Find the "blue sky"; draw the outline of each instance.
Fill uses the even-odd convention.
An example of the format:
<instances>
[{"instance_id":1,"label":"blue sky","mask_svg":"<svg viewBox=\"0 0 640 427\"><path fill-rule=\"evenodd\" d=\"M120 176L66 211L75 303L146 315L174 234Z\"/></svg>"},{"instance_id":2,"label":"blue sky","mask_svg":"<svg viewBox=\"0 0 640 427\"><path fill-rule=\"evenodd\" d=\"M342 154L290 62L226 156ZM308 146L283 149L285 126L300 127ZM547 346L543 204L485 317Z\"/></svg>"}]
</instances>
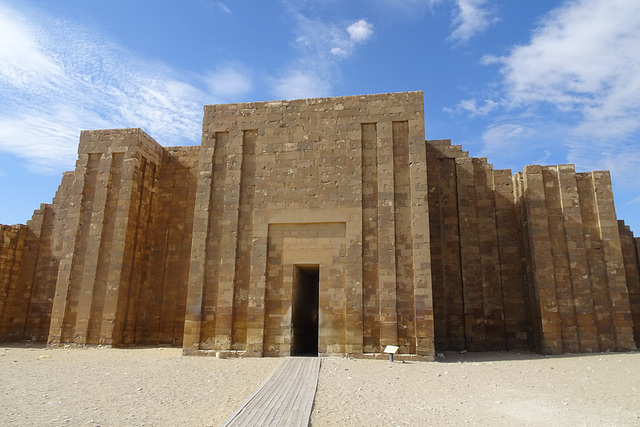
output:
<instances>
[{"instance_id":1,"label":"blue sky","mask_svg":"<svg viewBox=\"0 0 640 427\"><path fill-rule=\"evenodd\" d=\"M24 223L41 203L50 203L65 170L73 170L80 129L141 127L164 146L199 144L203 104L208 104L424 90L427 139L450 139L477 157L487 157L496 169L520 170L527 164L575 164L578 171L611 170L618 216L640 234L640 14L640 0L515 1L511 0L225 0L144 0L76 1L0 0L0 224Z\"/></svg>"}]
</instances>

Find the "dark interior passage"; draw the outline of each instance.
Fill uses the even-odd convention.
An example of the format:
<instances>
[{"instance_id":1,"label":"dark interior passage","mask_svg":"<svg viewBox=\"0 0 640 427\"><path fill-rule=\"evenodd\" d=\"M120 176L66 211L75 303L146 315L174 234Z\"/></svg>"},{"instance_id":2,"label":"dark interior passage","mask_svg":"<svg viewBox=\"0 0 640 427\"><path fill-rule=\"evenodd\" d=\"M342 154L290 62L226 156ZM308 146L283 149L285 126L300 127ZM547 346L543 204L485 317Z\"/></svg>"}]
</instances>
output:
<instances>
[{"instance_id":1,"label":"dark interior passage","mask_svg":"<svg viewBox=\"0 0 640 427\"><path fill-rule=\"evenodd\" d=\"M319 265L294 265L293 278L293 300L292 323L292 338L291 355L312 355L317 356L318 352L318 315L319 293Z\"/></svg>"}]
</instances>

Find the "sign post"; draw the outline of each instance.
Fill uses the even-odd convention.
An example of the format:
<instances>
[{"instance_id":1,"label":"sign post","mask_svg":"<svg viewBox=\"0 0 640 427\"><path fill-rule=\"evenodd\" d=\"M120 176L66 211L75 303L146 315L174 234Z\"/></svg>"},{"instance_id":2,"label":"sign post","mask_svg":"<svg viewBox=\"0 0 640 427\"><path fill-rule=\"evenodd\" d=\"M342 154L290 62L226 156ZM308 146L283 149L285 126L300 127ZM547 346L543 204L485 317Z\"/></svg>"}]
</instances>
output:
<instances>
[{"instance_id":1,"label":"sign post","mask_svg":"<svg viewBox=\"0 0 640 427\"><path fill-rule=\"evenodd\" d=\"M384 353L388 353L389 357L389 362L394 362L394 355L397 351L400 348L397 346L387 345L383 351Z\"/></svg>"}]
</instances>

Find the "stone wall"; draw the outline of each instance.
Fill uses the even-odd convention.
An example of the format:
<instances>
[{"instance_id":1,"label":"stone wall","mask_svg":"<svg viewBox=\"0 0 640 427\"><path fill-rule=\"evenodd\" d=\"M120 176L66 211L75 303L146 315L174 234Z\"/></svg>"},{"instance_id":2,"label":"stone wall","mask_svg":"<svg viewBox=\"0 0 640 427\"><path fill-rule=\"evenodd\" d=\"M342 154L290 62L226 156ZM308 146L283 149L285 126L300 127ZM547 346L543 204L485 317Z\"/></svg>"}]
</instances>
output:
<instances>
[{"instance_id":1,"label":"stone wall","mask_svg":"<svg viewBox=\"0 0 640 427\"><path fill-rule=\"evenodd\" d=\"M185 274L188 261L194 182L191 170L197 147L165 150L140 129L87 131L81 134L79 157L75 171L69 175L68 183L57 196L64 199L64 205L58 208L65 227L60 233L60 264L48 338L49 345L68 343L79 345L93 344L116 345L155 344L175 344L181 341L182 308L186 295Z\"/></svg>"},{"instance_id":2,"label":"stone wall","mask_svg":"<svg viewBox=\"0 0 640 427\"><path fill-rule=\"evenodd\" d=\"M459 146L452 146L448 140L427 141L432 272L434 299L436 345L439 349L480 351L533 349L546 354L635 349L632 312L635 320L637 338L638 313L637 254L634 250L633 235L629 230L618 230L613 202L610 178L607 172L576 173L572 165L550 166L526 166L523 172L513 175L507 170L495 170L483 159L470 158Z\"/></svg>"},{"instance_id":3,"label":"stone wall","mask_svg":"<svg viewBox=\"0 0 640 427\"><path fill-rule=\"evenodd\" d=\"M507 170L495 170L484 159L472 158L458 146L452 146L449 140L427 141L432 273L434 298L436 346L442 350L488 351L530 348L532 341L530 323L527 311L527 291L524 278L523 243L516 210L511 172Z\"/></svg>"},{"instance_id":4,"label":"stone wall","mask_svg":"<svg viewBox=\"0 0 640 427\"><path fill-rule=\"evenodd\" d=\"M241 351L251 355L289 355L295 338L291 330L295 266L317 266L319 273L319 331L318 352L328 354L358 354L381 351L386 344L400 345L401 352L433 357L431 290L429 270L428 223L422 93L411 93L214 106L206 106L196 199L184 349L189 354L202 350Z\"/></svg>"},{"instance_id":5,"label":"stone wall","mask_svg":"<svg viewBox=\"0 0 640 427\"><path fill-rule=\"evenodd\" d=\"M196 171L199 155L199 147L175 147L167 148L163 155L158 177L154 189L151 218L150 253L150 268L143 271L139 297L141 304L139 309L135 339L128 344L165 344L182 345L192 236L192 228L195 205Z\"/></svg>"},{"instance_id":6,"label":"stone wall","mask_svg":"<svg viewBox=\"0 0 640 427\"><path fill-rule=\"evenodd\" d=\"M23 291L24 285L21 280L21 268L24 257L25 243L28 228L23 225L8 226L0 224L0 336L8 340L22 339L24 334L25 316L27 307L22 305L15 307L15 301L20 299L21 294L28 293ZM15 310L18 315L16 319Z\"/></svg>"},{"instance_id":7,"label":"stone wall","mask_svg":"<svg viewBox=\"0 0 640 427\"><path fill-rule=\"evenodd\" d=\"M59 256L55 251L54 243L57 239L55 214L52 206L43 204L39 210L35 211L33 217L26 225L10 226L2 226L0 250L0 336L7 340L15 340L46 341L49 331L52 301L55 290Z\"/></svg>"},{"instance_id":8,"label":"stone wall","mask_svg":"<svg viewBox=\"0 0 640 427\"><path fill-rule=\"evenodd\" d=\"M519 203L527 236L526 242L528 287L533 298L529 302L535 312L534 343L543 353L586 352L634 349L633 323L626 282L620 236L614 208L609 172L576 173L572 165L546 167L529 166L513 178L516 183L516 197Z\"/></svg>"},{"instance_id":9,"label":"stone wall","mask_svg":"<svg viewBox=\"0 0 640 427\"><path fill-rule=\"evenodd\" d=\"M51 345L182 345L185 354L225 353L252 356L276 356L305 353L379 357L385 345L398 345L400 357L431 359L440 350L532 350L544 353L632 350L640 340L640 276L639 241L616 217L608 172L576 173L573 166L528 166L513 176L509 170L496 170L483 158L473 158L448 140L425 141L422 92L391 94L205 106L202 146L163 148L140 129L83 131L75 171L65 173L53 202L40 208L26 225L0 227L0 341L46 341Z\"/></svg>"},{"instance_id":10,"label":"stone wall","mask_svg":"<svg viewBox=\"0 0 640 427\"><path fill-rule=\"evenodd\" d=\"M634 333L636 345L640 347L640 238L635 238L629 227L625 225L624 221L619 220L618 225L620 236L625 269L625 273L633 323Z\"/></svg>"}]
</instances>

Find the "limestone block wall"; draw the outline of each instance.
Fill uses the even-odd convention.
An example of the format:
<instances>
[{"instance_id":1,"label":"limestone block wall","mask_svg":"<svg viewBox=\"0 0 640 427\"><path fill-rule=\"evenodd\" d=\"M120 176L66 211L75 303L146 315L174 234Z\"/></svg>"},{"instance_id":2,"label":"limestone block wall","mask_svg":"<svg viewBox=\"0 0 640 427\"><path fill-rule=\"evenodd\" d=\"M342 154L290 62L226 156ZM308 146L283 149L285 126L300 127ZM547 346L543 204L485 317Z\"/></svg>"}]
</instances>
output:
<instances>
[{"instance_id":1,"label":"limestone block wall","mask_svg":"<svg viewBox=\"0 0 640 427\"><path fill-rule=\"evenodd\" d=\"M632 314L627 286L620 235L614 209L610 178L608 172L576 173L572 165L543 167L529 166L514 176L517 203L521 211L525 237L529 302L533 317L534 344L543 353L614 351L635 349Z\"/></svg>"},{"instance_id":2,"label":"limestone block wall","mask_svg":"<svg viewBox=\"0 0 640 427\"><path fill-rule=\"evenodd\" d=\"M24 315L26 306L19 304L21 296L25 294L21 281L21 268L24 255L26 235L28 230L26 226L22 225L7 226L1 224L0 229L0 337L10 340L23 336L25 322ZM18 318L14 317L17 311Z\"/></svg>"},{"instance_id":3,"label":"limestone block wall","mask_svg":"<svg viewBox=\"0 0 640 427\"><path fill-rule=\"evenodd\" d=\"M78 159L71 184L66 188L67 209L65 215L65 228L62 238L60 263L57 278L56 292L53 302L48 342L51 346L63 343L120 345L135 342L136 315L141 301L138 296L144 271L149 270L148 241L150 231L150 208L153 195L152 189L162 157L163 149L140 129L85 131L81 134Z\"/></svg>"},{"instance_id":4,"label":"limestone block wall","mask_svg":"<svg viewBox=\"0 0 640 427\"><path fill-rule=\"evenodd\" d=\"M199 157L199 147L173 147L165 150L139 129L82 132L79 160L75 171L65 173L52 203L41 207L25 226L2 226L0 252L0 339L8 341L49 341L50 345L67 344L89 344L124 345L157 344L182 345L193 213L195 206L196 165Z\"/></svg>"},{"instance_id":5,"label":"limestone block wall","mask_svg":"<svg viewBox=\"0 0 640 427\"><path fill-rule=\"evenodd\" d=\"M28 308L21 313L26 314L24 333L21 339L35 341L45 341L48 335L51 309L56 283L55 279L58 270L59 256L55 251L56 235L56 215L52 205L42 205L40 209L35 212L32 219L25 224L29 231L27 237L28 242L22 267L22 283L25 289L29 289L29 296L24 296L21 303L16 304L18 301L8 302L13 306L24 306Z\"/></svg>"},{"instance_id":6,"label":"limestone block wall","mask_svg":"<svg viewBox=\"0 0 640 427\"><path fill-rule=\"evenodd\" d=\"M293 310L282 310L285 301L293 301L295 293L294 282L295 266L318 265L319 281L324 285L318 302L322 308L318 328L324 332L318 337L319 348L324 348L326 353L343 353L347 331L357 325L348 325L346 321L346 302L344 295L346 268L346 223L340 222L310 224L271 224L269 228L269 246L265 295L265 311L270 314L265 318L264 333L264 356L274 356L289 353L293 344L292 325Z\"/></svg>"},{"instance_id":7,"label":"limestone block wall","mask_svg":"<svg viewBox=\"0 0 640 427\"><path fill-rule=\"evenodd\" d=\"M436 346L442 350L460 350L481 351L530 348L532 341L527 306L527 292L524 278L523 243L516 211L511 174L509 170L495 170L484 159L468 157L468 153L446 140L427 141L427 145L432 272Z\"/></svg>"},{"instance_id":8,"label":"limestone block wall","mask_svg":"<svg viewBox=\"0 0 640 427\"><path fill-rule=\"evenodd\" d=\"M0 338L11 341L23 340L36 341L45 341L48 335L52 300L55 288L59 254L55 253L56 231L56 216L52 205L43 204L40 209L35 211L33 217L26 225L12 226L2 226L2 248L0 252Z\"/></svg>"},{"instance_id":9,"label":"limestone block wall","mask_svg":"<svg viewBox=\"0 0 640 427\"><path fill-rule=\"evenodd\" d=\"M618 220L618 226L620 235L625 272L633 322L634 334L636 345L640 347L640 238L635 238L629 227L625 225L624 221Z\"/></svg>"},{"instance_id":10,"label":"limestone block wall","mask_svg":"<svg viewBox=\"0 0 640 427\"><path fill-rule=\"evenodd\" d=\"M199 155L199 147L172 147L164 150L155 185L151 207L148 243L149 268L142 270L140 289L137 296L140 302L136 311L135 332L125 344L170 345L182 345L192 234L193 217L195 207L196 171Z\"/></svg>"},{"instance_id":11,"label":"limestone block wall","mask_svg":"<svg viewBox=\"0 0 640 427\"><path fill-rule=\"evenodd\" d=\"M527 166L523 171L512 176L509 170L495 170L483 159L470 158L459 146L452 146L448 140L427 141L432 272L436 346L441 349L478 351L511 349L532 349L543 353L588 352L635 349L633 327L638 338L638 270L636 242L631 232L616 222L610 179L607 172L577 173L572 165L550 166Z\"/></svg>"},{"instance_id":12,"label":"limestone block wall","mask_svg":"<svg viewBox=\"0 0 640 427\"><path fill-rule=\"evenodd\" d=\"M605 172L576 173L572 165L527 167L513 176L509 170L496 170L483 158L473 158L448 140L425 141L422 92L206 106L201 146L163 148L140 129L82 131L76 170L65 173L52 203L39 208L25 226L0 226L0 341L47 341L51 345L181 345L185 354L205 354L212 350L251 356L279 356L307 352L371 357L388 345L399 345L401 354L432 360L438 350L533 350L545 353L632 350L640 340L640 240L616 217L609 175Z\"/></svg>"},{"instance_id":13,"label":"limestone block wall","mask_svg":"<svg viewBox=\"0 0 640 427\"><path fill-rule=\"evenodd\" d=\"M203 350L239 351L249 355L290 355L294 338L291 325L296 268L317 269L319 284L319 327L318 352L325 354L360 354L379 351L387 344L399 344L402 352L434 357L433 343L426 177L422 93L411 93L240 104L206 107L196 195L184 341L186 355Z\"/></svg>"}]
</instances>

